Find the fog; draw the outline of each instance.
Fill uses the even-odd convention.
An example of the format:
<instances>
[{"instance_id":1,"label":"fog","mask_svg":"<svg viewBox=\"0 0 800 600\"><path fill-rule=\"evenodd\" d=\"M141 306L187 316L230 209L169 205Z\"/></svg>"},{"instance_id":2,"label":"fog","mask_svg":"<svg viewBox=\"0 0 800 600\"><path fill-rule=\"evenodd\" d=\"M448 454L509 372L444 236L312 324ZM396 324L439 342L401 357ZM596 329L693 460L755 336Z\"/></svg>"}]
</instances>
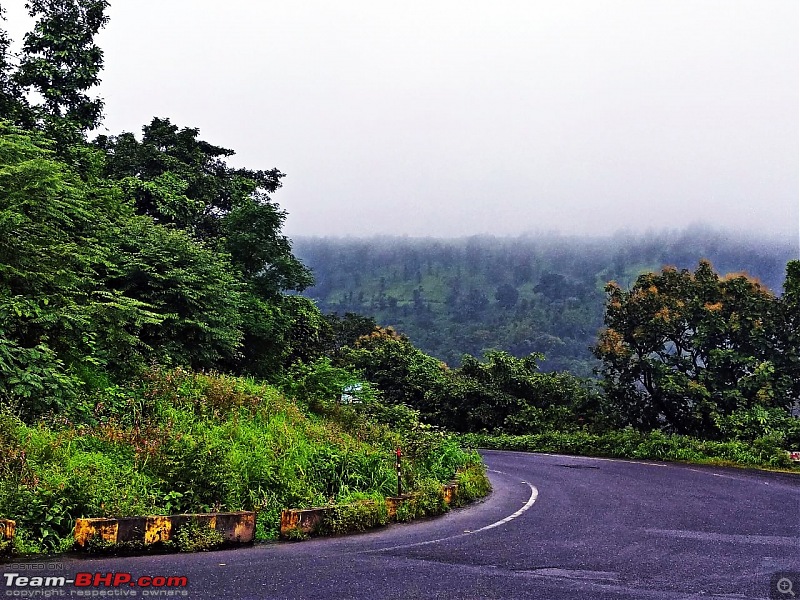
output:
<instances>
[{"instance_id":1,"label":"fog","mask_svg":"<svg viewBox=\"0 0 800 600\"><path fill-rule=\"evenodd\" d=\"M694 223L798 237L798 73L800 5L795 0L747 1L723 0L568 0L488 2L448 1L391 3L373 0L270 2L187 0L112 1L111 21L98 40L107 59L99 94L105 98L107 132L137 131L154 116L169 117L175 124L200 128L202 139L237 150L233 163L254 168L277 167L288 175L274 199L289 212L285 230L290 235L344 235L405 234L414 236L507 235L547 231L580 234L685 226ZM25 27L23 0L3 1L12 38L20 39Z\"/></svg>"}]
</instances>

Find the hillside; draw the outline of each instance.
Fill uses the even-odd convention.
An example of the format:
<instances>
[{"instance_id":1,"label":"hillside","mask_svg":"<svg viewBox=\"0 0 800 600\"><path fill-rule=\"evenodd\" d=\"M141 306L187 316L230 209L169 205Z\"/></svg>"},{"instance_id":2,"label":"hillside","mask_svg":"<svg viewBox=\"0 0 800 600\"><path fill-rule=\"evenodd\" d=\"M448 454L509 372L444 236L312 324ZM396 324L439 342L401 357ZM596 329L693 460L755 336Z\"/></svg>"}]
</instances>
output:
<instances>
[{"instance_id":1,"label":"hillside","mask_svg":"<svg viewBox=\"0 0 800 600\"><path fill-rule=\"evenodd\" d=\"M786 262L799 254L795 243L779 240L759 240L698 227L680 232L664 232L639 236L623 235L607 238L580 238L553 236L506 238L476 237L446 240L402 238L341 239L331 238L295 238L294 252L314 273L315 285L304 293L316 301L322 312L353 312L373 316L380 323L393 326L410 337L418 347L455 367L464 353L479 355L487 348L500 348L520 357L535 351L546 353L543 370L567 370L579 376L590 376L595 363L588 350L602 324L605 283L612 280L628 288L640 273L668 265L693 269L703 257L709 259L719 273L747 272L780 294Z\"/></svg>"}]
</instances>

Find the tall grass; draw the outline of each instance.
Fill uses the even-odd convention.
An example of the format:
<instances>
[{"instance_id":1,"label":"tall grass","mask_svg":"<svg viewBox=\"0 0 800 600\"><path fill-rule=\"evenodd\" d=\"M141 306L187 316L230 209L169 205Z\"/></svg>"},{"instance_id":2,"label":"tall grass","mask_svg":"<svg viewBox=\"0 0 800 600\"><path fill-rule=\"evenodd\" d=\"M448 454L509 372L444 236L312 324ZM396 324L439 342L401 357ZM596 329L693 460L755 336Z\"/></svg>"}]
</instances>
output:
<instances>
[{"instance_id":1,"label":"tall grass","mask_svg":"<svg viewBox=\"0 0 800 600\"><path fill-rule=\"evenodd\" d=\"M463 453L455 440L426 430L417 423L401 431L373 422L350 407L331 408L328 414L312 414L302 401L290 400L273 387L245 379L175 370L154 370L138 385L96 392L71 414L59 414L32 426L7 413L0 413L0 516L17 520L16 551L21 552L52 552L70 548L75 518L215 511L258 510L256 539L268 539L277 536L281 508L332 504L358 493L387 496L395 492L394 448L405 446L404 476L407 487L430 477L443 482L453 477L458 468L481 461L476 453Z\"/></svg>"}]
</instances>

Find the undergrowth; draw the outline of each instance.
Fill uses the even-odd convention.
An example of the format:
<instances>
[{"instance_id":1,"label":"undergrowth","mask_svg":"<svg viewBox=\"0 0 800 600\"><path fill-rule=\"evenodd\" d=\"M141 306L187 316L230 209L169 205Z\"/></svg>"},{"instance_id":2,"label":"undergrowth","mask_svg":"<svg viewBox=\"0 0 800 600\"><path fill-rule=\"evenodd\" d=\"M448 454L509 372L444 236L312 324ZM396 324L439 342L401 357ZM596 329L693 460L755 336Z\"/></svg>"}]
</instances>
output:
<instances>
[{"instance_id":1,"label":"undergrowth","mask_svg":"<svg viewBox=\"0 0 800 600\"><path fill-rule=\"evenodd\" d=\"M29 425L7 411L0 412L0 518L12 518L18 523L14 544L16 554L61 552L70 549L75 518L257 510L256 540L277 538L281 509L340 504L359 494L387 497L396 491L394 449L404 448L403 485L409 490L430 479L445 483L458 470L481 461L476 452L462 452L456 440L420 425L415 412L403 408L381 409L379 404L349 407L315 401L314 412L303 398L288 398L276 388L247 379L175 370L151 369L139 384L124 387L114 386L88 392L82 404L69 413L55 414ZM369 413L389 414L394 423L381 422ZM397 427L398 409L407 423ZM342 523L351 518L348 514L341 515Z\"/></svg>"},{"instance_id":2,"label":"undergrowth","mask_svg":"<svg viewBox=\"0 0 800 600\"><path fill-rule=\"evenodd\" d=\"M195 520L191 520L178 529L172 541L177 549L181 552L193 552L213 550L224 546L224 537L219 531Z\"/></svg>"},{"instance_id":3,"label":"undergrowth","mask_svg":"<svg viewBox=\"0 0 800 600\"><path fill-rule=\"evenodd\" d=\"M388 513L384 496L380 494L370 494L358 493L342 499L342 503L336 505L326 515L316 533L323 535L340 534L362 531L388 523Z\"/></svg>"},{"instance_id":4,"label":"undergrowth","mask_svg":"<svg viewBox=\"0 0 800 600\"><path fill-rule=\"evenodd\" d=\"M396 519L401 522L407 521L426 516L432 516L444 513L449 509L445 501L441 485L437 480L428 479L423 481L415 493L398 507L396 515Z\"/></svg>"},{"instance_id":5,"label":"undergrowth","mask_svg":"<svg viewBox=\"0 0 800 600\"><path fill-rule=\"evenodd\" d=\"M491 485L485 473L485 467L481 464L470 464L457 472L455 478L457 485L457 490L452 506L462 506L487 495L491 492Z\"/></svg>"}]
</instances>

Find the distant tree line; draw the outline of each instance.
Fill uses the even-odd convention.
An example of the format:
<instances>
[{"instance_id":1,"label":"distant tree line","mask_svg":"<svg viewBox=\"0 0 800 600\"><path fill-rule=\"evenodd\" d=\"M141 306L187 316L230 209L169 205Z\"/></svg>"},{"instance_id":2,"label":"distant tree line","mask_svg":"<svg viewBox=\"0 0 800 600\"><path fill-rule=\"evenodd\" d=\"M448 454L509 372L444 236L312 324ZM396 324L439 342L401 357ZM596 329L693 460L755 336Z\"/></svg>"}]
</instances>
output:
<instances>
[{"instance_id":1,"label":"distant tree line","mask_svg":"<svg viewBox=\"0 0 800 600\"><path fill-rule=\"evenodd\" d=\"M611 279L628 288L640 273L660 270L665 265L692 269L700 258L708 258L722 272L745 271L760 278L770 290L780 290L786 261L797 257L797 245L775 240L748 239L696 226L685 231L591 239L552 236L509 238L476 237L452 240L391 238L357 239L296 238L294 251L315 272L315 284L304 292L325 312L352 312L371 316L407 335L420 348L453 366L459 366L463 354L478 356L489 349L500 348L520 358L536 351L547 355L540 368L547 371L567 370L578 376L590 376L599 364L589 350L603 324L604 286Z\"/></svg>"}]
</instances>

